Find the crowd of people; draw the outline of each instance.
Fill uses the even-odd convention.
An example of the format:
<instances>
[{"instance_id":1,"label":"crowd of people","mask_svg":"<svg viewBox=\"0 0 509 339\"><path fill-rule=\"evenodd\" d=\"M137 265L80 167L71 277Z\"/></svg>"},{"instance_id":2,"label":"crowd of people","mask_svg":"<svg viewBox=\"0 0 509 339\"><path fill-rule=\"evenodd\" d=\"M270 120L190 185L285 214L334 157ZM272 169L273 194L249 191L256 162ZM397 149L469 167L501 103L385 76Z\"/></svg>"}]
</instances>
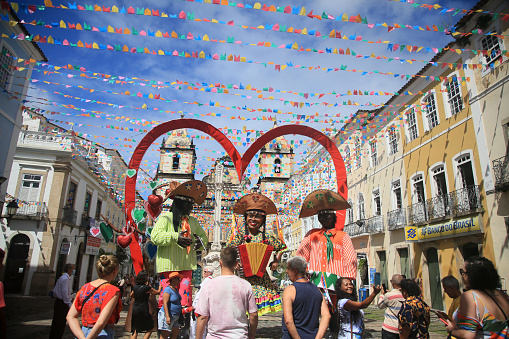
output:
<instances>
[{"instance_id":1,"label":"crowd of people","mask_svg":"<svg viewBox=\"0 0 509 339\"><path fill-rule=\"evenodd\" d=\"M459 281L451 275L442 279L443 291L453 299L448 313L433 310L424 302L421 284L398 273L391 277L391 291L382 286L372 286L372 293L359 301L354 281L357 275L356 256L349 235L337 228L339 211L348 208L348 203L338 193L328 190L317 190L308 195L302 205L300 218L317 215L321 228L314 228L304 236L295 256L286 261L286 272L291 283L285 287L283 293L271 280L266 269L276 270L286 246L279 231L267 228L267 215L278 213L276 207L268 197L255 192L238 199L233 212L244 216L244 222L233 228L219 256L220 275L213 278L215 267L206 266L203 272L204 278L198 291L193 298L192 271L197 269L196 250L207 246L207 238L197 219L190 216L194 204L200 204L206 195L206 186L199 181L194 180L179 185L167 196L174 199L170 211L160 215L152 232L152 242L158 246L156 261L158 279L154 279L145 271L118 279L116 286L110 283L117 278L119 267L118 259L112 255L101 255L96 264L98 279L83 285L72 302L69 282L74 271L74 265L68 264L54 288L55 304L51 338L61 338L66 319L76 338L113 338L114 330L124 303L131 303L129 322L133 339L143 332L146 339L156 330L160 339L184 337L197 338L255 338L259 317L282 310L281 334L283 338L322 338L326 335L340 339L359 339L365 336L364 309L373 304L386 311L380 335L384 339L429 338L431 312L444 323L450 338L508 338L509 299L501 289L500 278L493 264L487 258L469 258L458 272L467 291L461 294ZM159 295L156 307L150 305L151 296ZM0 313L3 301L0 297Z\"/></svg>"}]
</instances>

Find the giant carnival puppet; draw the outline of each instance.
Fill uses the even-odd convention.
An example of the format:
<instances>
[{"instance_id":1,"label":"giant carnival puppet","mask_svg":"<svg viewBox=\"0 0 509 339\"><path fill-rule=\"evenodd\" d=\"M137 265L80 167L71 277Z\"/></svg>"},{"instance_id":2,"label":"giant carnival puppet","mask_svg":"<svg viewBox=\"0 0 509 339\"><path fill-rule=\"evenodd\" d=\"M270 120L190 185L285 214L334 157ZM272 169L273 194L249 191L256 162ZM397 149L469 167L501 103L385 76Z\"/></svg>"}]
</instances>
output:
<instances>
[{"instance_id":1,"label":"giant carnival puppet","mask_svg":"<svg viewBox=\"0 0 509 339\"><path fill-rule=\"evenodd\" d=\"M321 288L327 300L329 300L333 316L331 320L331 329L335 329L336 325L334 321L336 300L334 288L339 277L346 277L352 280L356 279L357 265L357 258L350 237L340 229L344 225L338 225L336 211L350 208L350 206L341 195L333 191L321 189L314 191L307 196L302 205L299 218L309 217L314 215L318 215L318 220L322 228L316 228L309 231L302 240L297 251L297 256L303 257L308 263L308 269L311 273L311 281L316 285Z\"/></svg>"},{"instance_id":2,"label":"giant carnival puppet","mask_svg":"<svg viewBox=\"0 0 509 339\"><path fill-rule=\"evenodd\" d=\"M233 209L233 213L244 215L244 224L240 227L235 227L231 232L227 245L237 247L241 264L241 274L252 286L254 295L258 309L258 315L277 312L283 309L279 292L272 282L266 270L267 264L271 257L272 251L278 252L275 260L269 265L273 271L277 266L286 247L282 237L271 230L267 230L266 219L267 215L277 214L277 209L272 200L261 194L253 193L241 197L236 203Z\"/></svg>"},{"instance_id":3,"label":"giant carnival puppet","mask_svg":"<svg viewBox=\"0 0 509 339\"><path fill-rule=\"evenodd\" d=\"M192 271L197 268L197 258L196 251L203 246L206 247L208 240L207 236L196 218L190 216L194 204L201 205L205 199L207 194L207 187L203 182L196 180L191 180L181 184L172 191L168 197L174 200L169 211L160 215L151 233L151 240L153 244L157 245L156 264L158 273L167 278L170 273L177 272L183 276L179 288L179 293L182 297L182 304L184 311L192 306ZM162 292L159 301L159 308L162 304ZM165 278L163 285L168 281Z\"/></svg>"}]
</instances>

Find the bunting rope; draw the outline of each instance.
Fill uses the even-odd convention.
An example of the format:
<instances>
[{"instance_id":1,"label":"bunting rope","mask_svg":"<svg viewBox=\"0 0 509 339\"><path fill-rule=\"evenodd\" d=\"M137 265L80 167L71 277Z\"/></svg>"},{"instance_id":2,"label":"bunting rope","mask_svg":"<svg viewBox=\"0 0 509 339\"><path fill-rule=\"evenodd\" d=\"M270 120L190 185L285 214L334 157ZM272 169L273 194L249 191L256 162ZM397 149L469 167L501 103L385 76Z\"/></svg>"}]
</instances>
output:
<instances>
[{"instance_id":1,"label":"bunting rope","mask_svg":"<svg viewBox=\"0 0 509 339\"><path fill-rule=\"evenodd\" d=\"M322 12L322 15L314 15L312 10L308 14L304 6L283 6L275 7L274 5L268 6L265 4L255 3L254 5L244 4L226 0L185 0L190 2L214 4L238 8L259 10L287 15L297 15L307 17L312 19L337 21L367 25L369 28L380 27L386 27L389 32L396 29L404 29L439 32L447 34L451 34L451 32L442 26L432 25L431 29L428 24L425 29L417 25L413 26L406 24L401 24L393 23L391 26L386 23L369 23L366 17L362 18L360 14L355 16L345 13L336 16ZM86 5L84 6L68 3L68 7L63 5L53 6L51 0L45 0L45 6L24 4L20 3L10 2L11 5L16 12L20 9L27 13L33 14L37 10L44 10L48 7L57 9L80 10L113 13L152 16L167 18L175 18L191 20L196 20L193 13L186 14L183 10L178 14L171 14L169 15L158 9L138 8L128 7L127 12L123 6L120 10L117 6L108 7L96 5ZM233 26L233 20L228 22L215 20L215 21ZM483 34L475 28L470 34ZM507 22L509 15L504 15L502 19ZM462 33L452 32L452 36ZM453 16L463 10L459 9Z\"/></svg>"},{"instance_id":2,"label":"bunting rope","mask_svg":"<svg viewBox=\"0 0 509 339\"><path fill-rule=\"evenodd\" d=\"M227 37L227 39L211 39L206 33L203 37L196 36L190 32L186 34L180 34L173 31L168 35L168 32L162 33L158 30L152 32L147 29L148 33L144 30L136 30L133 26L132 30L113 27L111 25L97 28L84 22L82 27L80 23L66 23L62 20L58 23L54 23L46 25L42 21L36 22L35 20L31 22L18 21L10 20L6 17L0 16L2 21L8 21L11 26L19 24L39 25L50 29L54 28L65 29L85 30L93 32L101 32L137 36L141 36L159 38L170 38L184 40L202 41L216 43L226 43L237 44L245 46L271 48L288 49L294 51L300 52L321 54L326 53L332 54L345 55L357 58L385 59L389 62L394 60L402 62L407 62L411 64L414 62L429 64L430 62L426 60L408 59L397 57L389 57L372 53L371 55L364 55L358 54L348 48L345 50L341 48L325 47L325 49L304 48L295 42L286 44L278 45L270 42L244 43L240 40L236 41L234 37ZM387 50L393 52L398 50L402 51L405 50L418 52L424 47L389 43ZM348 37L344 34L343 39L355 41L362 41L362 36L357 37L355 33L353 36ZM329 37L342 39L341 33L334 30L329 33ZM436 53L442 50L448 50L449 48L429 48L425 51L431 50ZM451 51L461 54L468 49L454 49L450 48ZM481 53L489 53L489 51L479 50L467 50L476 54ZM437 61L436 64L448 64L447 62L443 62ZM476 63L476 65L487 66L482 63ZM66 39L62 44L66 45Z\"/></svg>"}]
</instances>

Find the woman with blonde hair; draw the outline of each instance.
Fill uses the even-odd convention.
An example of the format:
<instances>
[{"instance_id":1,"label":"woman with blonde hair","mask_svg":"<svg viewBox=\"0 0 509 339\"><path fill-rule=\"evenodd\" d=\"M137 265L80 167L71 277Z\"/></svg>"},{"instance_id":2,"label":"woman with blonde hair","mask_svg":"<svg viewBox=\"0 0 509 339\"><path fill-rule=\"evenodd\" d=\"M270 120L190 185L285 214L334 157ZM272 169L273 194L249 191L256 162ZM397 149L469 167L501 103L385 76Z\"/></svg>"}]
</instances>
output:
<instances>
[{"instance_id":1,"label":"woman with blonde hair","mask_svg":"<svg viewBox=\"0 0 509 339\"><path fill-rule=\"evenodd\" d=\"M122 308L119 288L109 283L117 276L119 269L119 262L116 256L112 255L101 255L96 263L96 268L99 278L91 282L84 285L79 291L73 304L68 313L67 318L70 328L73 333L78 339L91 338L95 338L114 339L114 325L118 322ZM80 327L78 317L81 315L82 321L82 327Z\"/></svg>"}]
</instances>

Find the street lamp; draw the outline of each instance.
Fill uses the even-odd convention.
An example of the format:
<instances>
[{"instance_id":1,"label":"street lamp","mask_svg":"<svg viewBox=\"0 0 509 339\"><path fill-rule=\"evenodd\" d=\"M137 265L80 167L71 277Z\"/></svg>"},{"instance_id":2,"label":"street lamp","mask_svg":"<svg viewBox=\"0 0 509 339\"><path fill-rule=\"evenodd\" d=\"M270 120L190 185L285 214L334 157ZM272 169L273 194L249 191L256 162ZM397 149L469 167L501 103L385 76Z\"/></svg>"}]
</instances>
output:
<instances>
[{"instance_id":1,"label":"street lamp","mask_svg":"<svg viewBox=\"0 0 509 339\"><path fill-rule=\"evenodd\" d=\"M12 218L16 213L19 207L16 201L17 200L13 200L6 206L7 212L7 214Z\"/></svg>"}]
</instances>

